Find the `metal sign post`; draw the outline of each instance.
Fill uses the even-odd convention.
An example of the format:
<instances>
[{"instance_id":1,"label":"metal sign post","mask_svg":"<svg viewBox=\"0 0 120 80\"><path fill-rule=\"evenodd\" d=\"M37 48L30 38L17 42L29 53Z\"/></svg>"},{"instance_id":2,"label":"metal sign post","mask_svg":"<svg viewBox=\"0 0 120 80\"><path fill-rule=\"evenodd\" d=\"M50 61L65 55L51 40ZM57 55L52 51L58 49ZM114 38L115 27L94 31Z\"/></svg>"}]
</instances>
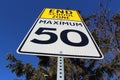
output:
<instances>
[{"instance_id":1,"label":"metal sign post","mask_svg":"<svg viewBox=\"0 0 120 80\"><path fill-rule=\"evenodd\" d=\"M57 80L64 80L64 58L60 56L59 55L57 62Z\"/></svg>"}]
</instances>

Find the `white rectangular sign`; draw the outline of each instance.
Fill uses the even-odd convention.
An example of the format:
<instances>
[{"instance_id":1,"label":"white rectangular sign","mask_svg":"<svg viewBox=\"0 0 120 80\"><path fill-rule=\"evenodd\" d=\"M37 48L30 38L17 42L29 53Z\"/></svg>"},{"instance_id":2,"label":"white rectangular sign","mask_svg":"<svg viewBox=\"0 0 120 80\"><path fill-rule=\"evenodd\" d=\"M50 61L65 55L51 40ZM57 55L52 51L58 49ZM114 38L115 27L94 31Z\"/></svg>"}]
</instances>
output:
<instances>
[{"instance_id":1,"label":"white rectangular sign","mask_svg":"<svg viewBox=\"0 0 120 80\"><path fill-rule=\"evenodd\" d=\"M48 56L60 56L71 57L78 58L95 59L102 59L103 57L103 56L98 46L92 36L90 32L83 22L81 21L62 20L48 19L38 18L36 22L30 30L19 47L18 50L19 53L21 54L25 53L23 54L43 55Z\"/></svg>"}]
</instances>

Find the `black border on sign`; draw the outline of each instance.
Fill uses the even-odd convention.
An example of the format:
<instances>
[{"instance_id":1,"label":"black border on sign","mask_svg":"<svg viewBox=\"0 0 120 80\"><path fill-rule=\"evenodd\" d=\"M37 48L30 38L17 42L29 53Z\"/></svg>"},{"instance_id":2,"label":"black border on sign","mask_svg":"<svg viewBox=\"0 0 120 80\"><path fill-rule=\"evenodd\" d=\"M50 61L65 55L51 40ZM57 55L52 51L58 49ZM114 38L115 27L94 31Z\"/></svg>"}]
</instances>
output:
<instances>
[{"instance_id":1,"label":"black border on sign","mask_svg":"<svg viewBox=\"0 0 120 80\"><path fill-rule=\"evenodd\" d=\"M86 29L94 44L99 54L99 56L89 56L75 55L67 55L62 53L62 54L46 53L38 52L21 51L21 50L27 39L31 33L39 19L40 18L38 18L33 25L32 28L31 28L26 36L19 47L18 46L17 52L21 54L23 53L28 54L32 54L30 55L34 54L32 55L46 56L64 56L72 58L79 58L92 59L103 59L104 57L101 52L97 44L93 38L93 37L88 29L85 24L83 20L82 20L83 22L83 24ZM40 15L39 17L40 17L42 13L43 13L45 9L44 9ZM79 16L81 19L82 19L81 17Z\"/></svg>"}]
</instances>

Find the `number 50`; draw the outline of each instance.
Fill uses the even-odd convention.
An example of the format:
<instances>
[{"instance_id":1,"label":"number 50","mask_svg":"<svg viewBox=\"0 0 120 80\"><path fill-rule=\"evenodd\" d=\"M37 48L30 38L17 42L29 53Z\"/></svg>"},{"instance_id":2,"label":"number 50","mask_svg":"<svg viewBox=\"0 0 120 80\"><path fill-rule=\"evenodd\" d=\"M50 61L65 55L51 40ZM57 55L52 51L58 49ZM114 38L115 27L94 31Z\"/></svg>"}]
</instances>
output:
<instances>
[{"instance_id":1,"label":"number 50","mask_svg":"<svg viewBox=\"0 0 120 80\"><path fill-rule=\"evenodd\" d=\"M64 30L60 33L60 37L63 42L68 45L78 47L82 46L86 46L87 45L89 41L87 36L82 32L77 30L67 29L68 30ZM56 28L42 28L42 27L38 29L35 33L35 34L40 35L44 35L42 34L48 35L51 37L47 40L42 40L38 39L40 40L36 39L31 40L31 42L39 44L49 44L53 43L57 41L58 37L55 33L51 32L47 32L48 31L56 31ZM81 37L81 42L77 42L79 43L72 42L69 40L67 35L69 32L73 32L78 33ZM46 33L45 31L46 30Z\"/></svg>"}]
</instances>

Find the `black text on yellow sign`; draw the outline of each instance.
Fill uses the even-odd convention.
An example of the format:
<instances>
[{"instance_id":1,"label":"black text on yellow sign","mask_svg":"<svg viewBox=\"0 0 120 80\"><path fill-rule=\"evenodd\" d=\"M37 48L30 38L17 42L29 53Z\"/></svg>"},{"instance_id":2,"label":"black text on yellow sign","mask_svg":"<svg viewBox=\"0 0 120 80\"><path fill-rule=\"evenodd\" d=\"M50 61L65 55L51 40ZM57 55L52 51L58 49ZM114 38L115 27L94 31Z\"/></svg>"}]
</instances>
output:
<instances>
[{"instance_id":1,"label":"black text on yellow sign","mask_svg":"<svg viewBox=\"0 0 120 80\"><path fill-rule=\"evenodd\" d=\"M78 12L79 11L73 10L59 9L49 8L45 8L42 13L39 17L40 18L44 18L55 19L68 20L81 21L82 21L82 19Z\"/></svg>"}]
</instances>

